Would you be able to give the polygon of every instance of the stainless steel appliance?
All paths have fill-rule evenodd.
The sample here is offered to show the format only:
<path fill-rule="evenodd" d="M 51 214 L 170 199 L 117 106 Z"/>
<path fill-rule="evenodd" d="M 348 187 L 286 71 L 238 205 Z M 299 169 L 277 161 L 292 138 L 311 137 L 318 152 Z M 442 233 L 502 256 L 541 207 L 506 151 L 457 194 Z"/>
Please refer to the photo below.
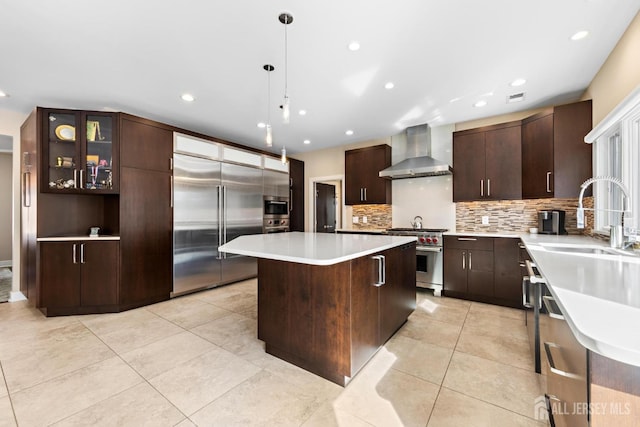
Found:
<path fill-rule="evenodd" d="M 541 353 L 540 330 L 540 316 L 546 312 L 543 302 L 543 297 L 546 291 L 545 282 L 539 273 L 535 265 L 530 259 L 524 245 L 520 244 L 520 265 L 523 276 L 522 288 L 523 292 L 523 306 L 525 309 L 525 318 L 534 364 L 535 372 L 541 373 Z"/>
<path fill-rule="evenodd" d="M 262 195 L 262 169 L 222 162 L 196 156 L 174 153 L 174 282 L 172 296 L 178 295 L 252 277 L 257 274 L 257 263 L 254 258 L 218 253 L 219 246 L 241 235 L 262 233 L 263 220 Z"/>
<path fill-rule="evenodd" d="M 263 233 L 270 233 L 289 232 L 289 197 L 267 196 L 263 196 Z"/>
<path fill-rule="evenodd" d="M 550 234 L 563 235 L 567 234 L 565 227 L 565 211 L 561 210 L 543 210 L 538 212 L 538 232 L 542 234 Z"/>
<path fill-rule="evenodd" d="M 416 278 L 416 286 L 433 290 L 435 296 L 440 296 L 442 291 L 443 281 L 443 240 L 442 235 L 448 229 L 425 229 L 403 228 L 392 228 L 387 230 L 387 235 L 414 236 L 417 238 L 416 256 L 417 265 Z"/>

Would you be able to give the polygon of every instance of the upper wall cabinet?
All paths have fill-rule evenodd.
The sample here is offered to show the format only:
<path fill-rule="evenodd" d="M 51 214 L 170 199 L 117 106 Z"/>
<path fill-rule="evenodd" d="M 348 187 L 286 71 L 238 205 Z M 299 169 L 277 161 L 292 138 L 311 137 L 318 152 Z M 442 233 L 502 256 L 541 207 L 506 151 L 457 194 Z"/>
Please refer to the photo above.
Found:
<path fill-rule="evenodd" d="M 42 173 L 41 192 L 90 193 L 118 193 L 118 122 L 115 113 L 93 112 L 43 109 L 41 123 L 42 164 L 43 168 Z"/>
<path fill-rule="evenodd" d="M 391 165 L 391 146 L 383 144 L 375 146 L 352 150 L 345 151 L 345 205 L 373 204 L 391 204 L 392 200 L 391 181 L 378 176 L 379 172 Z"/>
<path fill-rule="evenodd" d="M 453 136 L 453 184 L 453 202 L 465 201 L 521 199 L 521 127 L 519 121 L 504 124 L 457 132 Z"/>
<path fill-rule="evenodd" d="M 591 149 L 583 140 L 592 127 L 592 104 L 589 100 L 576 103 L 554 107 L 522 121 L 522 198 L 578 198 L 581 183 L 592 176 L 592 158 Z"/>

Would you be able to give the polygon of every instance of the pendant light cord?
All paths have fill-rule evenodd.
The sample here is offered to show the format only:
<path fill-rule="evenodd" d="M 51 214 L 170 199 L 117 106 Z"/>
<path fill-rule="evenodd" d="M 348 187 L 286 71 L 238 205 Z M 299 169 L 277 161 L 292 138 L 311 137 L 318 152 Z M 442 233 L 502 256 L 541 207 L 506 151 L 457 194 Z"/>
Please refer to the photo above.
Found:
<path fill-rule="evenodd" d="M 289 22 L 288 23 L 288 18 L 289 17 L 285 16 L 285 21 L 284 25 L 285 29 L 285 67 L 284 71 L 285 79 L 285 97 L 288 96 L 288 46 L 287 29 Z"/>

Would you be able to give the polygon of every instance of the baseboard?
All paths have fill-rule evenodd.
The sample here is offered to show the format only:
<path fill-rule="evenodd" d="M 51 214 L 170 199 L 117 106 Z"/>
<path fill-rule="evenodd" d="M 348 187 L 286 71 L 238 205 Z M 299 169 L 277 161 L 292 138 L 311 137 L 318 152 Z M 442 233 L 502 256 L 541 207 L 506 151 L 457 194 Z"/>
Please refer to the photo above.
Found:
<path fill-rule="evenodd" d="M 8 301 L 9 302 L 15 302 L 24 300 L 28 300 L 27 299 L 20 291 L 11 291 L 10 293 L 10 297 Z"/>

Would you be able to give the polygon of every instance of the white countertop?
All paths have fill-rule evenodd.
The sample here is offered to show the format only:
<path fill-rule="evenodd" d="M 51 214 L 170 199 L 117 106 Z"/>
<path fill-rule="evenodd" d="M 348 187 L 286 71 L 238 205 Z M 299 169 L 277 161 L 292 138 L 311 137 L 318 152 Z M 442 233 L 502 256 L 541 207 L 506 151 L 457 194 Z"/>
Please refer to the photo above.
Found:
<path fill-rule="evenodd" d="M 357 234 L 355 233 L 368 234 L 386 234 L 388 230 L 384 229 L 350 229 L 343 228 L 339 229 L 334 230 L 339 233 L 341 232 L 344 233 L 352 233 Z"/>
<path fill-rule="evenodd" d="M 230 253 L 268 259 L 316 265 L 331 265 L 357 258 L 416 241 L 416 237 L 355 234 L 316 233 L 291 232 L 287 233 L 262 234 L 241 236 L 220 247 L 219 251 Z"/>
<path fill-rule="evenodd" d="M 548 283 L 548 287 L 562 311 L 569 326 L 580 343 L 587 348 L 609 358 L 640 367 L 640 259 L 621 256 L 580 255 L 560 253 L 547 250 L 542 244 L 571 243 L 594 245 L 608 247 L 608 242 L 582 236 L 531 235 L 524 233 L 521 237 L 538 268 Z"/>
<path fill-rule="evenodd" d="M 120 236 L 106 235 L 100 235 L 97 237 L 90 237 L 87 235 L 82 235 L 78 236 L 64 236 L 44 237 L 40 237 L 35 240 L 45 242 L 50 241 L 50 242 L 63 241 L 85 241 L 92 240 L 90 241 L 111 240 L 120 240 Z"/>

